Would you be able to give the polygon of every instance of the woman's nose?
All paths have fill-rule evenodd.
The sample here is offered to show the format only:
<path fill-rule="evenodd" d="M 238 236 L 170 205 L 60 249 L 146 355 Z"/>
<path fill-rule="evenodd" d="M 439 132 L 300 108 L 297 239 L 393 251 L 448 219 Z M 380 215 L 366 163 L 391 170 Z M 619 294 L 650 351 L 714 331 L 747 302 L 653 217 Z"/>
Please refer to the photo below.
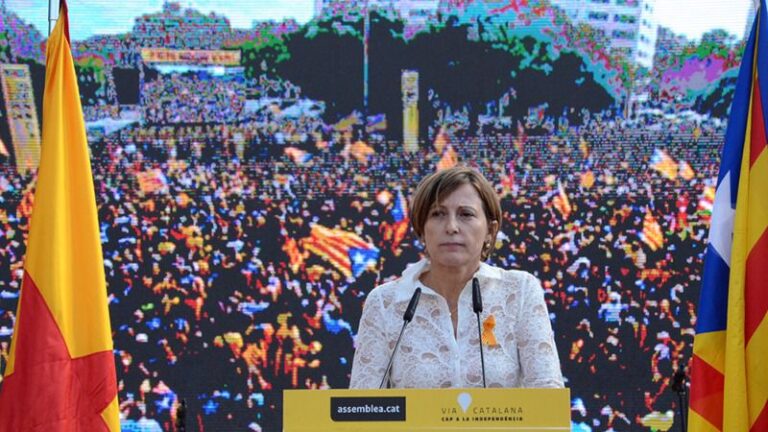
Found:
<path fill-rule="evenodd" d="M 451 215 L 447 218 L 446 223 L 446 232 L 453 233 L 459 232 L 458 231 L 458 222 L 456 218 L 456 217 Z"/>

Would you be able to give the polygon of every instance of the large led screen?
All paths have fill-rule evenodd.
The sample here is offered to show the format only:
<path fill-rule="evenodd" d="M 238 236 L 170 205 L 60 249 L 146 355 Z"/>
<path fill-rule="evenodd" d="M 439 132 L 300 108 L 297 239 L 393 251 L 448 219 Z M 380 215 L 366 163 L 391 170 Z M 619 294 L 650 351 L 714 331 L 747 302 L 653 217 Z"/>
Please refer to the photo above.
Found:
<path fill-rule="evenodd" d="M 504 214 L 491 262 L 500 267 L 525 269 L 541 279 L 571 400 L 573 430 L 669 430 L 677 420 L 678 394 L 671 389 L 673 373 L 690 365 L 704 254 L 724 133 L 752 8 L 751 1 L 608 0 L 280 1 L 70 1 L 70 29 L 91 155 L 114 338 L 121 418 L 126 430 L 175 430 L 180 400 L 186 401 L 186 430 L 280 430 L 283 389 L 345 388 L 348 384 L 359 317 L 367 294 L 424 254 L 409 226 L 408 200 L 420 178 L 439 169 L 461 164 L 480 168 L 501 195 Z M 49 21 L 46 1 L 4 0 L 0 6 L 0 371 L 6 366 L 18 298 L 39 153 L 44 57 Z"/>

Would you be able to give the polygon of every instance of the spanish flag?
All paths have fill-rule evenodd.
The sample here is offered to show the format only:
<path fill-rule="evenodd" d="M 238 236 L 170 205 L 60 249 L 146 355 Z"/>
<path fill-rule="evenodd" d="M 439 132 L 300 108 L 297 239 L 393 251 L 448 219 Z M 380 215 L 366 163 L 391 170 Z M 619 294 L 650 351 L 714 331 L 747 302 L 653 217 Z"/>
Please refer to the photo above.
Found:
<path fill-rule="evenodd" d="M 745 50 L 730 115 L 715 196 L 698 313 L 697 332 L 694 343 L 689 416 L 690 431 L 768 431 L 768 323 L 768 271 L 768 195 L 765 191 L 768 184 L 768 152 L 766 148 L 766 118 L 763 107 L 768 106 L 768 90 L 762 90 L 768 83 L 768 18 L 765 0 L 761 0 L 759 12 Z"/>
<path fill-rule="evenodd" d="M 81 106 L 69 39 L 66 1 L 61 0 L 58 21 L 48 40 L 46 72 L 43 106 L 43 141 L 21 291 L 8 363 L 0 396 L 0 431 L 48 430 L 53 431 L 119 431 L 116 376 L 96 204 Z"/>

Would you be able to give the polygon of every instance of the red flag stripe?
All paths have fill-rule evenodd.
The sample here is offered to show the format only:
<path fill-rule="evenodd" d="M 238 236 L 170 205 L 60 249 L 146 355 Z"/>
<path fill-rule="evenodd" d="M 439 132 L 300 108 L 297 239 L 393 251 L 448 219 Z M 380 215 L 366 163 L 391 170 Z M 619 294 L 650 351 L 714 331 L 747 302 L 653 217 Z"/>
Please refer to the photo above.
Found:
<path fill-rule="evenodd" d="M 764 118 L 763 113 L 759 81 L 756 77 L 754 84 L 753 97 L 751 133 L 750 154 L 750 167 L 753 166 L 756 161 L 766 147 L 766 135 Z"/>
<path fill-rule="evenodd" d="M 3 391 L 0 395 L 0 430 L 59 430 L 109 431 L 101 413 L 117 394 L 114 358 L 111 351 L 104 351 L 76 359 L 71 358 L 61 332 L 39 289 L 29 275 L 25 271 L 19 316 L 15 328 L 14 342 L 16 353 L 16 369 L 3 381 Z M 39 389 L 34 392 L 20 390 L 29 387 Z"/>
<path fill-rule="evenodd" d="M 308 245 L 312 246 L 328 256 L 328 257 L 341 264 L 345 267 L 350 267 L 348 254 L 343 250 L 323 242 L 316 241 L 308 242 Z"/>
<path fill-rule="evenodd" d="M 765 290 L 768 285 L 768 260 L 768 229 L 762 235 L 752 249 L 748 257 L 746 265 L 745 308 L 745 343 L 748 343 L 756 329 L 765 318 L 768 311 L 768 291 Z"/>
<path fill-rule="evenodd" d="M 340 237 L 326 237 L 322 240 L 336 247 L 341 249 L 345 249 L 349 247 L 363 248 L 367 248 L 368 246 L 366 243 L 355 239 Z"/>
<path fill-rule="evenodd" d="M 750 432 L 763 432 L 768 431 L 768 404 L 763 406 L 761 413 L 756 420 L 750 427 Z"/>
<path fill-rule="evenodd" d="M 328 261 L 329 261 L 337 268 L 346 274 L 351 273 L 351 263 L 347 253 L 324 243 L 316 241 L 310 241 L 305 243 L 305 247 L 322 256 Z"/>
<path fill-rule="evenodd" d="M 59 19 L 64 18 L 64 32 L 67 42 L 71 44 L 69 29 L 68 14 L 68 8 L 67 4 L 65 0 L 60 0 L 59 11 L 60 9 Z"/>
<path fill-rule="evenodd" d="M 718 371 L 699 357 L 694 354 L 692 369 L 695 375 L 691 378 L 697 383 L 692 388 L 690 396 L 690 408 L 696 412 L 713 425 L 719 430 L 722 430 L 723 418 L 724 376 Z"/>
<path fill-rule="evenodd" d="M 311 236 L 316 238 L 321 241 L 325 241 L 343 245 L 361 248 L 367 248 L 368 244 L 354 233 L 336 229 L 331 229 L 317 226 L 311 231 Z"/>

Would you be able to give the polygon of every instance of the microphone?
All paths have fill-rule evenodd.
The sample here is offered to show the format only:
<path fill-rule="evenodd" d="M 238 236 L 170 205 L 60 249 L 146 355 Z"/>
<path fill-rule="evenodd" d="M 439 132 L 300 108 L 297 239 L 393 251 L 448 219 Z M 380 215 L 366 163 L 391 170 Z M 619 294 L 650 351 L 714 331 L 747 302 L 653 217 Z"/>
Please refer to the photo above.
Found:
<path fill-rule="evenodd" d="M 417 287 L 414 292 L 403 316 L 403 324 L 395 346 L 390 356 L 388 364 L 379 387 L 380 390 L 388 380 L 395 355 L 400 344 L 406 326 L 410 323 L 414 316 L 419 300 L 421 292 L 421 288 Z"/>
<path fill-rule="evenodd" d="M 670 386 L 674 392 L 683 393 L 686 391 L 686 383 L 687 377 L 686 370 L 685 366 L 681 365 L 675 371 L 672 378 L 672 382 Z"/>
<path fill-rule="evenodd" d="M 403 317 L 404 322 L 404 326 L 411 321 L 415 313 L 420 297 L 421 292 L 421 288 L 417 287 L 414 292 L 410 301 L 407 307 Z"/>
<path fill-rule="evenodd" d="M 186 416 L 187 410 L 186 399 L 182 398 L 179 405 L 178 404 L 177 410 L 176 427 L 178 432 L 186 432 Z"/>
<path fill-rule="evenodd" d="M 481 294 L 479 282 L 477 278 L 475 277 L 472 282 L 472 293 L 473 311 L 477 314 L 481 313 L 483 309 Z"/>
<path fill-rule="evenodd" d="M 484 361 L 484 357 L 482 337 L 482 327 L 480 319 L 480 314 L 483 309 L 479 280 L 475 277 L 472 281 L 472 300 L 474 313 L 476 314 L 478 327 L 478 333 L 480 350 L 481 364 L 483 383 L 483 387 L 486 388 L 486 378 Z"/>
<path fill-rule="evenodd" d="M 679 357 L 678 365 L 672 377 L 672 382 L 670 386 L 673 391 L 677 393 L 679 402 L 678 404 L 679 410 L 679 415 L 681 422 L 682 430 L 687 430 L 687 421 L 686 414 L 687 410 L 683 408 L 685 400 L 685 396 L 687 391 L 686 384 L 687 376 L 685 364 L 683 363 L 682 354 Z"/>

